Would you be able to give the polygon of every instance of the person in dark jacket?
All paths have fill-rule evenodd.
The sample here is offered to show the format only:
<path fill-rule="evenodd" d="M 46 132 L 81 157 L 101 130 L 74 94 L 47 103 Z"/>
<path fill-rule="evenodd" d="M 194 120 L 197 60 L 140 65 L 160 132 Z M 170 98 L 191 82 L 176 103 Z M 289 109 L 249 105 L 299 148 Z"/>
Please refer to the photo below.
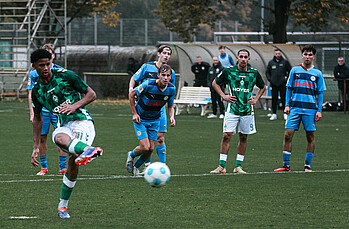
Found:
<path fill-rule="evenodd" d="M 196 62 L 192 65 L 191 70 L 195 75 L 195 81 L 193 86 L 195 87 L 199 87 L 202 86 L 207 87 L 207 77 L 208 71 L 210 67 L 210 64 L 206 62 L 202 61 L 202 57 L 201 56 L 197 56 L 196 58 Z"/>
<path fill-rule="evenodd" d="M 335 66 L 334 71 L 334 77 L 337 79 L 349 79 L 349 68 L 345 63 L 345 61 L 343 57 L 338 57 L 338 64 Z M 339 82 L 338 80 L 338 88 L 340 92 L 341 98 L 342 99 L 344 99 L 344 81 L 340 80 Z M 349 99 L 349 83 L 347 80 L 346 85 L 346 101 L 348 105 Z M 342 104 L 343 102 L 341 99 L 340 103 Z"/>
<path fill-rule="evenodd" d="M 213 80 L 216 78 L 216 77 L 224 68 L 220 62 L 217 56 L 215 56 L 211 59 L 213 60 L 213 64 L 209 69 L 207 79 L 207 84 L 209 85 L 211 93 L 212 107 L 213 114 L 208 115 L 208 118 L 216 118 L 217 116 L 217 101 L 220 109 L 220 114 L 219 118 L 223 119 L 224 117 L 224 105 L 222 100 L 220 96 L 215 90 L 212 85 Z M 223 92 L 224 90 L 224 85 L 220 85 L 222 90 Z"/>
<path fill-rule="evenodd" d="M 269 82 L 270 82 L 272 97 L 272 110 L 273 114 L 271 115 L 270 120 L 273 120 L 277 119 L 277 113 L 276 115 L 278 99 L 279 91 L 282 104 L 282 110 L 283 112 L 285 106 L 286 84 L 291 67 L 290 63 L 285 59 L 283 57 L 280 49 L 275 49 L 274 51 L 274 55 L 273 59 L 269 61 L 266 72 L 266 76 Z M 284 114 L 284 115 L 284 119 L 286 120 L 288 115 Z"/>

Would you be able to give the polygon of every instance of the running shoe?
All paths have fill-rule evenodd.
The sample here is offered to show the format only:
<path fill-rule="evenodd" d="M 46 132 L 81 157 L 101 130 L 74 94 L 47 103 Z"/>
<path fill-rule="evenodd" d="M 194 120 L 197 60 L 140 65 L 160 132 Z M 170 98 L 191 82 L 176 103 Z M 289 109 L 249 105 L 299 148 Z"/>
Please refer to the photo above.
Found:
<path fill-rule="evenodd" d="M 58 212 L 57 213 L 60 218 L 65 219 L 70 219 L 70 216 L 67 212 L 67 208 L 63 207 L 59 207 L 58 210 Z"/>

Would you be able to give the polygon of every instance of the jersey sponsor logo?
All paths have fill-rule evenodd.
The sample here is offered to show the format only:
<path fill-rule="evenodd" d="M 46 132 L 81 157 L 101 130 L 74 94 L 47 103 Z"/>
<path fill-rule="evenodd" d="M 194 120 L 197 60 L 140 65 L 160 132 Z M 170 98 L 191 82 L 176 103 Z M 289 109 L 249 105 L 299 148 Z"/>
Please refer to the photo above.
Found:
<path fill-rule="evenodd" d="M 296 86 L 301 86 L 313 88 L 313 84 L 309 83 L 309 84 L 305 82 L 296 82 Z"/>
<path fill-rule="evenodd" d="M 52 112 L 54 113 L 58 113 L 59 109 L 60 111 L 61 105 L 62 105 L 65 104 L 71 104 L 71 103 L 70 99 L 68 99 L 64 102 L 59 106 L 58 106 L 54 108 L 53 108 Z"/>
<path fill-rule="evenodd" d="M 232 88 L 233 91 L 240 92 L 249 93 L 249 89 L 245 88 Z"/>
<path fill-rule="evenodd" d="M 166 103 L 160 102 L 153 102 L 147 101 L 146 105 L 147 103 L 147 105 L 158 106 L 162 106 Z"/>

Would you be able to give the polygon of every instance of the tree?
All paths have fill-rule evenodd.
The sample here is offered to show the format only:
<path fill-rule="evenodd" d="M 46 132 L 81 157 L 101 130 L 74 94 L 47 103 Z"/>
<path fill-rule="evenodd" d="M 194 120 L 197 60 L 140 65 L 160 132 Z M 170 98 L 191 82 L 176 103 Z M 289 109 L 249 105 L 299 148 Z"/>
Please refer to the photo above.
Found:
<path fill-rule="evenodd" d="M 156 13 L 160 15 L 165 26 L 171 31 L 177 32 L 179 38 L 183 38 L 185 42 L 193 41 L 193 37 L 198 34 L 200 29 L 199 26 L 201 24 L 207 24 L 213 28 L 218 17 L 216 11 L 210 6 L 211 0 L 203 0 L 199 1 L 193 0 L 179 0 L 173 1 L 163 0 L 159 0 L 159 9 L 154 11 Z"/>

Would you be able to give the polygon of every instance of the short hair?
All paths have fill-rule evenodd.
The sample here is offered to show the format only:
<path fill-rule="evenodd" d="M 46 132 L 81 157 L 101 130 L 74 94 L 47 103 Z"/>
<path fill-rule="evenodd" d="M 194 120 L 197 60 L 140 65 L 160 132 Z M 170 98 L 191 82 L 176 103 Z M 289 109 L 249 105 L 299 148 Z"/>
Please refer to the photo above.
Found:
<path fill-rule="evenodd" d="M 161 45 L 158 49 L 158 53 L 162 53 L 162 51 L 166 48 L 168 48 L 170 50 L 170 54 L 172 54 L 172 50 L 170 46 L 166 45 Z"/>
<path fill-rule="evenodd" d="M 196 56 L 196 58 L 203 58 L 200 56 Z"/>
<path fill-rule="evenodd" d="M 49 51 L 53 52 L 51 53 L 55 55 L 55 52 L 53 47 L 49 44 L 44 44 L 42 47 L 42 49 L 44 49 L 48 51 Z"/>
<path fill-rule="evenodd" d="M 342 56 L 339 56 L 338 59 L 342 59 L 344 60 L 346 59 Z"/>
<path fill-rule="evenodd" d="M 162 64 L 159 69 L 158 71 L 159 75 L 161 72 L 165 72 L 170 71 L 170 73 L 172 69 L 171 69 L 170 65 L 166 64 Z"/>
<path fill-rule="evenodd" d="M 315 56 L 316 54 L 316 50 L 314 46 L 310 45 L 307 45 L 303 47 L 301 51 L 302 55 L 305 51 L 310 52 L 312 52 Z"/>
<path fill-rule="evenodd" d="M 274 51 L 274 52 L 279 51 L 281 52 L 282 51 L 278 48 L 277 47 Z"/>
<path fill-rule="evenodd" d="M 41 59 L 48 58 L 50 61 L 52 57 L 52 56 L 50 52 L 44 49 L 38 49 L 34 51 L 31 54 L 30 59 L 31 63 L 34 63 Z"/>
<path fill-rule="evenodd" d="M 227 48 L 226 47 L 222 45 L 220 45 L 218 49 L 218 50 L 223 49 Z"/>
<path fill-rule="evenodd" d="M 250 57 L 250 52 L 246 49 L 240 49 L 237 53 L 237 54 L 239 57 L 239 53 L 242 52 L 247 52 L 249 57 Z"/>

